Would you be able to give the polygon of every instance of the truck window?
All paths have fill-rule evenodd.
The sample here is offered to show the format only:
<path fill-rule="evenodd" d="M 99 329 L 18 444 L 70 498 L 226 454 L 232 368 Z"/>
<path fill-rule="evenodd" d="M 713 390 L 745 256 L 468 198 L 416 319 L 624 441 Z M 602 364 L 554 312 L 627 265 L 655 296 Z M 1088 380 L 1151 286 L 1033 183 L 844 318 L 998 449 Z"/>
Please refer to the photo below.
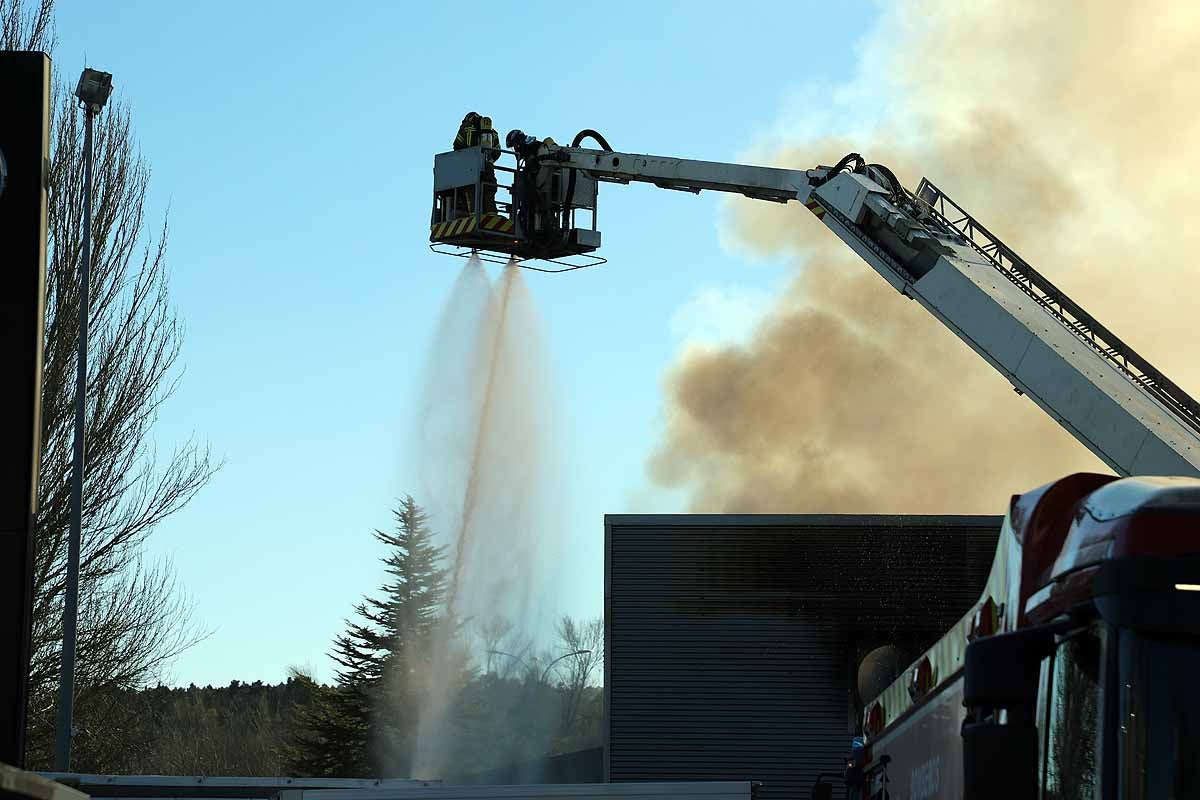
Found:
<path fill-rule="evenodd" d="M 1144 636 L 1128 631 L 1122 633 L 1121 672 L 1121 713 L 1119 730 L 1123 755 L 1121 765 L 1123 797 L 1138 800 L 1146 799 L 1181 800 L 1200 797 L 1200 674 L 1200 638 Z"/>
<path fill-rule="evenodd" d="M 1046 723 L 1048 727 L 1044 797 L 1048 800 L 1092 800 L 1098 781 L 1098 747 L 1101 716 L 1101 675 L 1102 631 L 1097 627 L 1070 636 L 1059 644 L 1050 672 L 1050 689 Z"/>

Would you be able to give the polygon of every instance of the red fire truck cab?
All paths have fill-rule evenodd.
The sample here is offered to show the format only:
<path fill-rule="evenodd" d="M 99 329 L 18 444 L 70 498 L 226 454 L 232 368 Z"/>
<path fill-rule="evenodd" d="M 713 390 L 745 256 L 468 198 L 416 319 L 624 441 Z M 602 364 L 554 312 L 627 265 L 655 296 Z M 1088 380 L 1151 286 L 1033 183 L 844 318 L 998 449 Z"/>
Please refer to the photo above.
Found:
<path fill-rule="evenodd" d="M 846 766 L 847 796 L 859 800 L 926 800 L 932 798 L 1087 798 L 1091 800 L 1180 800 L 1200 797 L 1200 480 L 1190 478 L 1134 477 L 1076 474 L 1011 499 L 985 590 L 975 607 L 864 709 L 863 736 Z"/>

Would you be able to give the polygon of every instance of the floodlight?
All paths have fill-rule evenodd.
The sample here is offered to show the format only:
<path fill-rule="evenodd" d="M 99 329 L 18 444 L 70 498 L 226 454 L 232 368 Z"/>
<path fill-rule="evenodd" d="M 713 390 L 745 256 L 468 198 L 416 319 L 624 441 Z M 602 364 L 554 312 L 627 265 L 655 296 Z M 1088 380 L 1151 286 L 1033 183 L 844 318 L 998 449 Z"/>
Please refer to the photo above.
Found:
<path fill-rule="evenodd" d="M 112 91 L 112 74 L 85 67 L 81 74 L 75 93 L 78 98 L 91 113 L 98 113 L 105 105 Z"/>

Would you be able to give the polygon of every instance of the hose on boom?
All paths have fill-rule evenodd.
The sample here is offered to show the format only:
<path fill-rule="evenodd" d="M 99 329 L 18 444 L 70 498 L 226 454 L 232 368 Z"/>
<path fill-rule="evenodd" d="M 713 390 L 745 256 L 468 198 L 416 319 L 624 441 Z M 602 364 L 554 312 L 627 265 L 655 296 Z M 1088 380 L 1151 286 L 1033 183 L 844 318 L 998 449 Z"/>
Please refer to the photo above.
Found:
<path fill-rule="evenodd" d="M 903 186 L 894 173 L 887 167 L 881 164 L 874 164 L 867 165 L 882 175 L 890 184 L 889 188 L 891 193 L 890 197 L 893 201 L 897 201 L 903 196 L 904 192 Z"/>
<path fill-rule="evenodd" d="M 816 186 L 820 186 L 830 180 L 853 163 L 855 165 L 851 172 L 860 172 L 865 168 L 866 164 L 865 160 L 860 154 L 851 152 L 841 159 L 821 177 L 810 179 L 810 185 Z"/>
<path fill-rule="evenodd" d="M 903 186 L 891 169 L 881 164 L 875 163 L 867 163 L 860 154 L 851 152 L 842 158 L 822 176 L 810 179 L 810 185 L 818 187 L 829 181 L 842 171 L 849 168 L 852 173 L 865 174 L 873 178 L 870 174 L 871 170 L 886 183 L 890 198 L 894 201 L 899 201 L 906 194 Z"/>
<path fill-rule="evenodd" d="M 577 170 L 571 169 L 567 189 L 563 206 L 561 226 L 565 229 L 568 225 L 570 220 L 571 207 L 576 186 Z M 606 153 L 614 150 L 602 135 L 593 129 L 585 129 L 577 133 L 571 144 L 571 148 L 577 148 L 585 139 L 590 138 L 594 139 Z"/>

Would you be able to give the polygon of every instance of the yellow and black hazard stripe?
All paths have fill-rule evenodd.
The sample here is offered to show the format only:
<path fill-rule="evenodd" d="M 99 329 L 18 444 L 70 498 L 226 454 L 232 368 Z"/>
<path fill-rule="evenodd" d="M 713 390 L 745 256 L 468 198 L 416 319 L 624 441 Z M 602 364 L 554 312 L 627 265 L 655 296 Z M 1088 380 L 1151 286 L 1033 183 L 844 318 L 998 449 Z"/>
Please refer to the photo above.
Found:
<path fill-rule="evenodd" d="M 505 233 L 511 233 L 513 229 L 513 220 L 494 214 L 485 214 L 482 219 L 482 227 L 487 230 Z"/>
<path fill-rule="evenodd" d="M 434 224 L 431 229 L 431 239 L 438 240 L 461 236 L 473 232 L 478 228 L 499 233 L 511 233 L 513 229 L 513 220 L 494 214 L 486 214 L 479 220 L 474 216 Z"/>
<path fill-rule="evenodd" d="M 805 205 L 818 219 L 822 219 L 826 212 L 826 210 L 818 201 L 810 199 Z"/>
<path fill-rule="evenodd" d="M 431 238 L 438 239 L 442 239 L 460 235 L 475 229 L 476 219 L 473 215 L 456 220 L 438 223 L 432 226 L 431 234 Z"/>

